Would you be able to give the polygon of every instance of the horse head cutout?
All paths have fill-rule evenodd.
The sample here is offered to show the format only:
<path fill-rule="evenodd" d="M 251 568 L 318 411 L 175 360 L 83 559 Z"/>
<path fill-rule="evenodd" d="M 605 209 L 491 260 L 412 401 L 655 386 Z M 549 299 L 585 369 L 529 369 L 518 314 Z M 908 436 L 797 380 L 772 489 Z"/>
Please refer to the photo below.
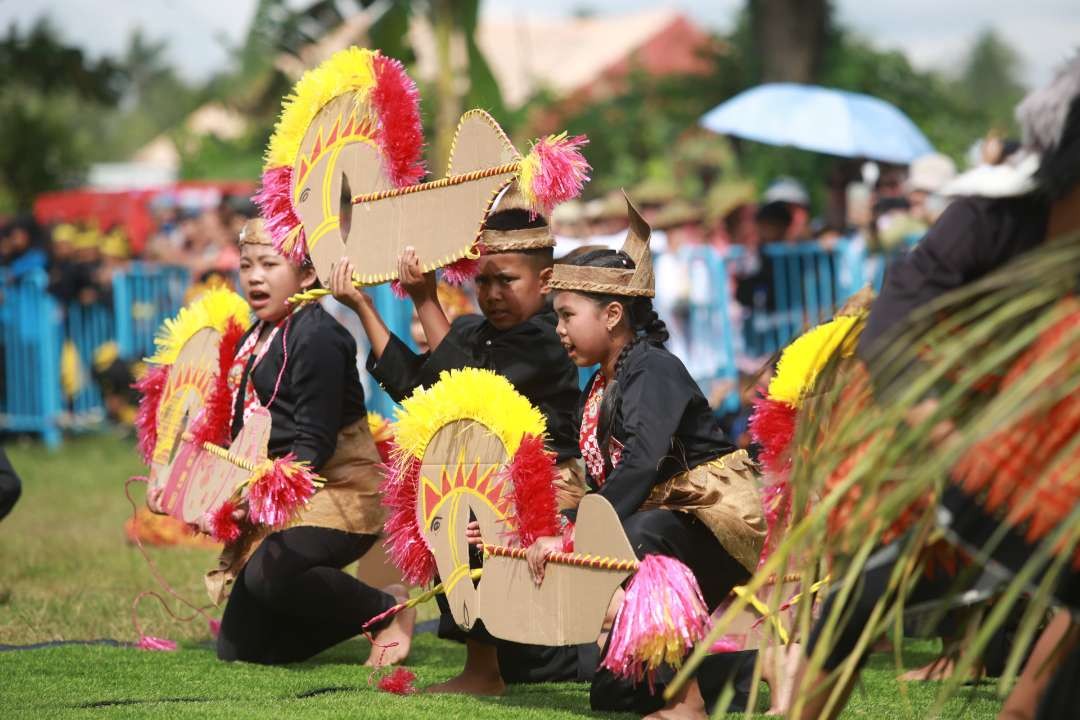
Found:
<path fill-rule="evenodd" d="M 228 503 L 236 504 L 255 497 L 249 508 L 250 524 L 279 526 L 290 520 L 313 493 L 320 479 L 290 457 L 268 459 L 271 418 L 268 409 L 259 406 L 246 413 L 241 431 L 230 441 L 235 390 L 242 378 L 229 376 L 241 338 L 250 323 L 250 308 L 244 300 L 228 289 L 212 289 L 165 323 L 157 338 L 157 353 L 147 360 L 153 367 L 138 385 L 143 394 L 136 423 L 140 450 L 150 467 L 149 484 L 162 490 L 161 507 L 166 513 L 189 524 L 217 517 L 210 530 L 216 539 L 232 542 L 241 532 L 229 512 L 216 513 Z M 287 485 L 296 490 L 295 497 L 282 504 L 271 489 Z"/>
<path fill-rule="evenodd" d="M 465 526 L 474 516 L 480 524 L 482 533 L 490 537 L 504 532 L 511 509 L 511 501 L 501 472 L 507 461 L 506 449 L 500 440 L 482 424 L 468 420 L 459 420 L 443 426 L 433 436 L 424 455 L 420 471 L 418 501 L 416 505 L 417 519 L 424 539 L 431 551 L 453 615 L 460 625 L 469 628 L 480 615 L 477 590 L 470 577 L 469 548 L 465 539 Z"/>

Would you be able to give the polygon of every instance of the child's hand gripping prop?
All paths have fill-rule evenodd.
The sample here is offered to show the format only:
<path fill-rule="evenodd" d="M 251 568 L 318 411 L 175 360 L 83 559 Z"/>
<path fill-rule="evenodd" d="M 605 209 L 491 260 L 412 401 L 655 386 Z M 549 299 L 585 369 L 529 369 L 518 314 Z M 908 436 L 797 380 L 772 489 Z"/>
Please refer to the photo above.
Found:
<path fill-rule="evenodd" d="M 453 143 L 446 177 L 419 184 L 425 172 L 422 160 L 423 141 L 417 89 L 399 62 L 374 51 L 354 47 L 338 52 L 316 68 L 304 74 L 283 103 L 281 115 L 268 146 L 260 191 L 255 197 L 277 249 L 297 262 L 309 255 L 322 283 L 327 285 L 333 265 L 345 254 L 357 269 L 356 286 L 371 285 L 397 280 L 397 259 L 407 244 L 415 247 L 426 272 L 443 267 L 448 281 L 460 281 L 475 275 L 479 235 L 488 211 L 501 191 L 516 179 L 533 210 L 547 215 L 556 204 L 578 196 L 590 169 L 577 148 L 586 143 L 585 137 L 550 136 L 535 143 L 528 156 L 521 156 L 495 121 L 482 110 L 471 110 L 462 117 Z M 310 300 L 327 293 L 323 289 L 297 295 L 293 301 Z"/>
<path fill-rule="evenodd" d="M 323 481 L 291 457 L 269 460 L 267 454 L 271 423 L 268 409 L 256 408 L 229 446 L 234 396 L 227 376 L 240 339 L 249 324 L 250 311 L 243 299 L 229 290 L 211 290 L 165 324 L 157 339 L 158 352 L 148 360 L 153 366 L 137 387 L 143 392 L 136 424 L 140 451 L 150 467 L 149 486 L 160 490 L 160 510 L 189 524 L 204 527 L 217 541 L 232 542 L 240 536 L 241 528 L 233 514 L 243 505 L 247 506 L 246 523 L 276 528 L 287 525 Z"/>
<path fill-rule="evenodd" d="M 581 644 L 598 640 L 612 595 L 635 572 L 615 625 L 607 665 L 618 673 L 639 679 L 665 661 L 675 663 L 705 633 L 708 614 L 694 578 L 679 561 L 651 555 L 639 563 L 611 505 L 600 496 L 586 496 L 580 505 L 575 535 L 575 552 L 553 554 L 541 586 L 532 582 L 524 550 L 538 538 L 559 535 L 554 492 L 554 457 L 543 449 L 544 417 L 503 378 L 483 369 L 445 372 L 438 383 L 406 399 L 397 417 L 395 450 L 384 487 L 384 502 L 390 511 L 386 526 L 388 554 L 409 582 L 429 584 L 438 572 L 440 585 L 370 621 L 371 626 L 396 612 L 444 593 L 456 623 L 467 629 L 481 618 L 487 630 L 497 637 L 518 642 L 552 645 Z M 465 529 L 474 516 L 486 541 L 483 568 L 470 568 Z"/>

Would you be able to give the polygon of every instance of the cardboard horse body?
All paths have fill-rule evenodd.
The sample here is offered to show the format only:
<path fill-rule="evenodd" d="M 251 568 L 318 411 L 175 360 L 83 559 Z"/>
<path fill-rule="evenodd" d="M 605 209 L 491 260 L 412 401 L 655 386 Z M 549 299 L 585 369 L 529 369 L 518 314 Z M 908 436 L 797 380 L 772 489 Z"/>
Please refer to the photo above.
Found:
<path fill-rule="evenodd" d="M 577 149 L 586 142 L 584 137 L 549 136 L 535 144 L 526 157 L 519 153 L 493 118 L 482 110 L 470 110 L 461 117 L 453 142 L 445 176 L 423 182 L 423 139 L 417 88 L 400 63 L 376 51 L 353 47 L 340 51 L 303 75 L 283 102 L 281 116 L 269 141 L 260 192 L 254 197 L 276 247 L 296 263 L 309 256 L 321 281 L 326 286 L 335 263 L 347 255 L 355 270 L 354 283 L 368 286 L 397 279 L 398 257 L 406 246 L 413 246 L 427 271 L 445 267 L 449 278 L 461 279 L 476 273 L 472 261 L 479 257 L 478 241 L 485 220 L 500 192 L 517 179 L 530 200 L 530 208 L 548 215 L 555 204 L 579 195 L 589 167 Z M 318 289 L 295 296 L 294 302 L 312 299 L 326 292 Z"/>
<path fill-rule="evenodd" d="M 222 335 L 214 327 L 204 327 L 193 334 L 181 347 L 170 369 L 157 410 L 157 439 L 150 467 L 150 485 L 164 488 L 161 503 L 166 513 L 186 523 L 196 523 L 207 513 L 219 508 L 250 475 L 250 469 L 266 459 L 271 426 L 269 411 L 259 407 L 250 416 L 225 453 L 215 454 L 193 440 L 189 432 L 193 423 L 209 402 L 218 369 L 218 348 Z"/>
<path fill-rule="evenodd" d="M 469 369 L 444 373 L 439 382 L 405 400 L 397 421 L 397 448 L 384 499 L 391 511 L 387 522 L 389 550 L 405 576 L 422 585 L 438 573 L 454 620 L 465 629 L 480 621 L 494 636 L 517 642 L 552 645 L 581 644 L 597 640 L 613 593 L 628 577 L 637 561 L 612 505 L 599 496 L 585 497 L 578 510 L 575 545 L 576 557 L 589 555 L 621 568 L 576 566 L 549 562 L 542 585 L 535 586 L 524 558 L 485 553 L 481 576 L 474 582 L 465 530 L 472 517 L 478 521 L 484 543 L 520 553 L 522 544 L 538 535 L 555 534 L 554 458 L 543 449 L 544 417 L 503 378 L 485 370 Z M 514 470 L 528 466 L 528 473 Z"/>
<path fill-rule="evenodd" d="M 501 190 L 513 181 L 521 157 L 492 117 L 483 111 L 472 111 L 462 116 L 452 147 L 447 178 L 453 178 L 486 171 L 494 173 L 424 191 L 396 195 L 383 172 L 384 160 L 377 145 L 359 140 L 341 144 L 339 152 L 319 151 L 309 172 L 295 175 L 293 193 L 297 200 L 297 213 L 306 230 L 309 255 L 322 283 L 327 284 L 333 265 L 344 255 L 354 264 L 362 284 L 376 284 L 397 278 L 397 259 L 406 245 L 414 246 L 427 271 L 450 264 L 471 254 L 485 216 Z M 301 155 L 311 156 L 327 136 L 357 112 L 353 95 L 339 97 L 322 109 L 303 140 Z"/>

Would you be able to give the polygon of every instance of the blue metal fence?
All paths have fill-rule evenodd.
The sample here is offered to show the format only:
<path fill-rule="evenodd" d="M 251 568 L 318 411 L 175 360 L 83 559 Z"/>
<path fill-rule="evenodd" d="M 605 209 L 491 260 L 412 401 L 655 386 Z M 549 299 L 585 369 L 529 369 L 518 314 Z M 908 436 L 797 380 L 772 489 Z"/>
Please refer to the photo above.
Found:
<path fill-rule="evenodd" d="M 707 396 L 711 396 L 714 384 L 723 382 L 731 387 L 717 411 L 733 411 L 739 407 L 736 358 L 736 335 L 732 315 L 731 292 L 728 266 L 724 257 L 709 247 L 688 247 L 679 251 L 688 266 L 690 285 L 687 347 L 688 369 Z"/>
<path fill-rule="evenodd" d="M 115 340 L 119 357 L 136 360 L 152 353 L 154 334 L 164 319 L 177 313 L 188 285 L 188 275 L 185 269 L 136 263 L 114 277 L 112 305 L 62 306 L 47 293 L 47 277 L 40 270 L 2 287 L 3 301 L 0 307 L 0 429 L 39 434 L 50 446 L 59 443 L 61 428 L 84 427 L 104 417 L 101 394 L 91 377 L 96 352 L 105 343 Z M 772 265 L 771 306 L 753 307 L 742 318 L 733 315 L 731 272 L 744 259 L 738 247 L 723 255 L 708 247 L 684 248 L 679 253 L 687 265 L 690 288 L 683 322 L 688 369 L 708 394 L 718 382 L 737 383 L 736 356 L 743 353 L 758 357 L 777 351 L 807 327 L 827 319 L 846 298 L 862 287 L 868 277 L 879 288 L 886 262 L 903 253 L 869 259 L 859 241 L 843 240 L 830 250 L 816 245 L 771 245 L 763 248 L 763 258 Z M 390 330 L 412 346 L 411 329 L 412 303 L 396 299 L 387 285 L 368 289 Z M 395 403 L 363 372 L 369 409 L 392 418 Z M 65 395 L 61 371 L 72 372 L 83 373 Z M 740 399 L 733 389 L 717 410 L 736 410 Z M 61 358 L 67 344 L 67 363 L 62 369 Z M 591 374 L 592 368 L 581 371 L 583 381 Z M 366 357 L 366 347 L 360 347 L 361 357 Z"/>
<path fill-rule="evenodd" d="M 865 254 L 862 244 L 854 240 L 843 239 L 833 249 L 826 249 L 816 244 L 772 244 L 762 247 L 762 261 L 772 272 L 771 291 L 763 302 L 760 295 L 744 322 L 744 334 L 747 352 L 754 356 L 768 355 L 783 347 L 808 327 L 828 319 L 841 304 L 865 284 Z"/>
<path fill-rule="evenodd" d="M 101 394 L 93 375 L 97 355 L 107 343 L 116 342 L 119 356 L 136 360 L 152 352 L 154 333 L 162 320 L 178 311 L 187 283 L 187 271 L 181 268 L 136 264 L 114 277 L 112 303 L 85 305 L 75 302 L 63 306 L 47 292 L 48 282 L 45 272 L 37 271 L 2 285 L 3 303 L 0 313 L 0 359 L 4 386 L 0 396 L 0 430 L 38 434 L 52 448 L 60 442 L 62 429 L 80 429 L 97 425 L 106 417 Z"/>
<path fill-rule="evenodd" d="M 412 314 L 412 303 L 395 298 L 388 283 L 367 289 L 376 307 L 390 331 L 407 343 L 413 349 L 417 349 L 411 335 Z M 366 402 L 368 409 L 393 420 L 396 404 L 369 375 L 361 371 L 361 376 L 364 380 Z M 367 347 L 360 347 L 361 357 L 367 357 Z"/>
<path fill-rule="evenodd" d="M 72 303 L 65 308 L 63 326 L 50 329 L 54 334 L 58 334 L 64 344 L 71 343 L 63 352 L 73 354 L 66 358 L 62 355 L 61 368 L 62 401 L 69 411 L 62 413 L 58 421 L 62 426 L 77 429 L 91 426 L 104 420 L 105 414 L 101 393 L 97 384 L 92 378 L 96 355 L 100 348 L 115 337 L 113 307 L 102 304 L 83 305 Z M 69 382 L 71 387 L 64 387 Z"/>
<path fill-rule="evenodd" d="M 183 267 L 163 266 L 134 262 L 126 272 L 116 274 L 113 279 L 113 297 L 115 312 L 115 332 L 120 356 L 127 358 L 141 358 L 153 354 L 153 340 L 156 332 L 165 319 L 174 315 L 182 305 L 185 292 L 189 285 L 190 279 L 188 271 Z"/>
<path fill-rule="evenodd" d="M 0 308 L 0 362 L 3 366 L 3 391 L 0 395 L 0 427 L 13 431 L 40 434 L 48 445 L 54 447 L 60 442 L 59 420 L 60 402 L 59 371 L 60 335 L 52 330 L 61 322 L 58 303 L 47 293 L 48 280 L 44 272 L 35 270 L 16 282 L 3 285 L 3 302 Z"/>

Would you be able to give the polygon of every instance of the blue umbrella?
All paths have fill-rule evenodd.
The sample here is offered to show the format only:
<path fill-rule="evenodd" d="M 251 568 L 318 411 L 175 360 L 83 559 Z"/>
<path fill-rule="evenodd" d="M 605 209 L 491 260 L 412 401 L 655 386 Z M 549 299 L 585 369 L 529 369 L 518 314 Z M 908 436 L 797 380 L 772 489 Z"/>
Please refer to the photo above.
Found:
<path fill-rule="evenodd" d="M 712 131 L 773 145 L 788 146 L 843 157 L 862 158 L 904 164 L 933 151 L 932 145 L 910 119 L 893 105 L 872 96 L 816 86 L 773 82 L 742 92 L 701 117 L 700 125 Z"/>

